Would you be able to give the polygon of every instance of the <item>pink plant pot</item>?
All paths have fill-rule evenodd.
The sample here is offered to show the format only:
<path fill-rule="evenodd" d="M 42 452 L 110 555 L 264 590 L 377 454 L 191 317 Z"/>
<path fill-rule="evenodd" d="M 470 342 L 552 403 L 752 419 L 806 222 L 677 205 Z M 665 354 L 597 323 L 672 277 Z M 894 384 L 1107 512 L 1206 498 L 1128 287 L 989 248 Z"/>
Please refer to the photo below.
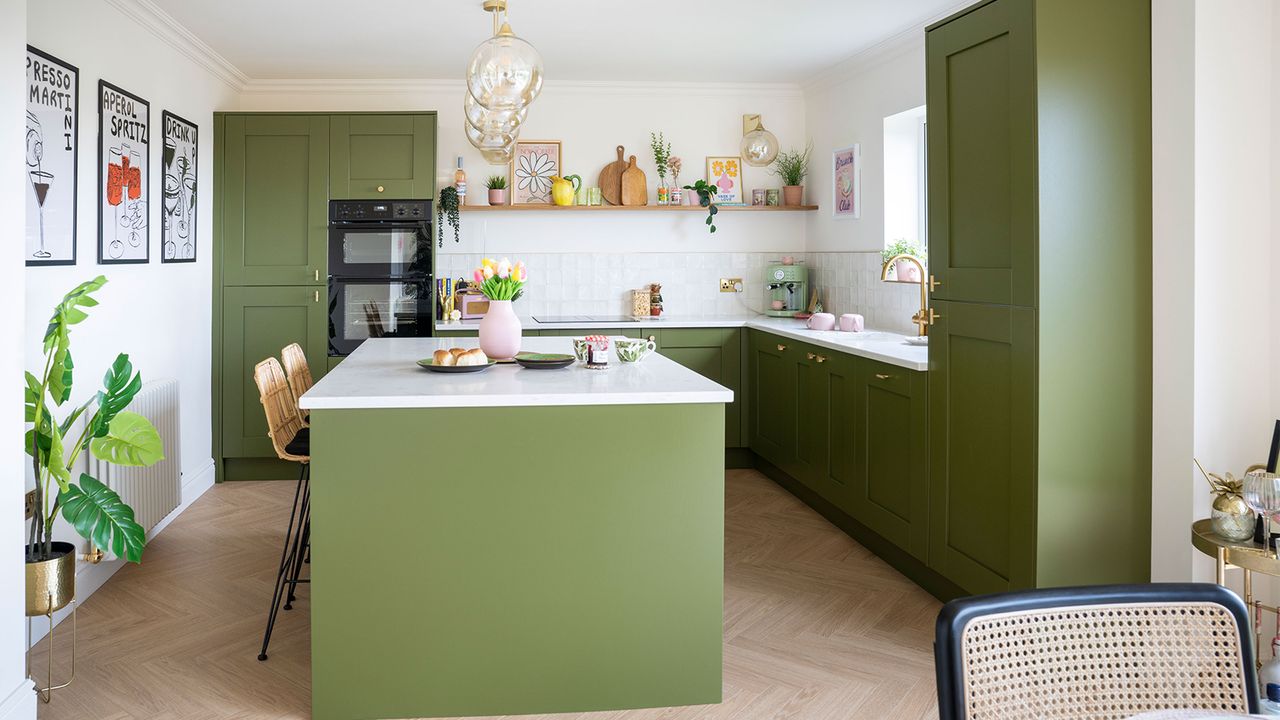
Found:
<path fill-rule="evenodd" d="M 506 189 L 488 189 L 488 203 L 492 206 L 500 206 L 506 204 Z"/>
<path fill-rule="evenodd" d="M 910 261 L 900 260 L 895 263 L 896 280 L 904 282 L 920 282 L 921 277 L 919 267 Z"/>
<path fill-rule="evenodd" d="M 491 360 L 506 360 L 512 358 L 520 351 L 522 336 L 522 325 L 514 312 L 511 300 L 491 300 L 488 309 L 480 323 L 478 332 L 480 347 Z"/>

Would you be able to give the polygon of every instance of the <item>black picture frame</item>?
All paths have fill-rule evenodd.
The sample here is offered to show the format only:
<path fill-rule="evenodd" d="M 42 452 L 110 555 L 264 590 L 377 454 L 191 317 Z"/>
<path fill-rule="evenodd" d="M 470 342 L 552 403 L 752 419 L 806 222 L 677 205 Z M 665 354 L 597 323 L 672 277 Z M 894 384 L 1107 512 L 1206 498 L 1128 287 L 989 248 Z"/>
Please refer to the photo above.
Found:
<path fill-rule="evenodd" d="M 100 78 L 98 86 L 98 253 L 98 264 L 146 264 L 150 262 L 150 215 L 149 208 L 151 183 L 150 140 L 150 103 L 140 97 Z M 108 91 L 132 101 L 145 112 L 145 119 L 139 120 L 134 116 L 123 120 L 122 126 L 140 137 L 129 137 L 129 142 L 135 144 L 142 150 L 125 156 L 121 145 L 121 157 L 138 158 L 146 170 L 139 169 L 139 178 L 123 177 L 122 186 L 116 189 L 117 203 L 109 203 L 109 174 L 107 124 L 108 115 L 117 116 L 124 114 L 113 111 L 108 112 L 106 105 Z M 120 240 L 120 223 L 117 209 L 108 218 L 107 207 L 117 208 L 124 204 L 127 213 L 133 213 L 138 220 L 125 235 L 129 245 L 141 248 L 142 256 L 125 257 L 123 249 L 117 252 L 116 246 L 127 247 Z M 132 203 L 125 203 L 127 189 L 135 185 L 139 188 L 139 198 L 128 198 Z M 134 161 L 130 159 L 129 170 L 122 170 L 122 175 L 130 175 Z M 116 126 L 113 127 L 111 142 L 116 140 Z M 112 230 L 108 245 L 108 225 Z"/>
<path fill-rule="evenodd" d="M 199 129 L 197 124 L 167 110 L 162 110 L 162 144 L 160 186 L 157 195 L 161 201 L 160 214 L 162 219 L 160 260 L 162 264 L 196 262 L 198 254 L 198 177 Z M 182 158 L 189 158 L 187 168 L 180 168 Z M 168 200 L 176 196 L 176 203 L 172 212 Z M 182 223 L 186 224 L 186 236 L 182 235 Z M 174 252 L 171 258 L 169 249 L 172 242 Z M 175 182 L 171 195 L 171 176 Z M 175 142 L 170 146 L 171 132 Z M 169 147 L 175 148 L 172 155 Z M 189 149 L 189 154 L 180 151 Z"/>
<path fill-rule="evenodd" d="M 25 262 L 26 267 L 57 266 L 73 266 L 77 263 L 78 229 L 78 171 L 79 135 L 79 68 L 33 46 L 27 44 L 28 64 L 32 55 L 67 72 L 71 77 L 69 93 L 71 129 L 63 127 L 66 143 L 69 147 L 64 150 L 69 156 L 71 167 L 71 196 L 69 206 L 70 230 L 70 257 L 52 255 L 47 259 L 28 257 Z M 32 74 L 35 70 L 29 66 L 25 72 L 28 99 L 27 103 L 28 117 L 32 114 Z M 44 202 L 38 202 L 38 219 L 44 232 Z M 65 87 L 54 87 L 55 92 L 67 92 Z M 35 180 L 28 169 L 34 194 Z M 24 253 L 28 252 L 24 231 Z M 37 167 L 37 171 L 43 171 L 43 167 Z"/>

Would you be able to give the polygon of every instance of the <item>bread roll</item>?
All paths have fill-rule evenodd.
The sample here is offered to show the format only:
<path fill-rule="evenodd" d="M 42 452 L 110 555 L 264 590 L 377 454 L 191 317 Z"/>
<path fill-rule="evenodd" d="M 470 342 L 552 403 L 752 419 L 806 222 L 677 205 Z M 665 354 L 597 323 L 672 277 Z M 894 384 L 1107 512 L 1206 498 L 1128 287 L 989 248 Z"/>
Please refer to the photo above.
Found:
<path fill-rule="evenodd" d="M 468 351 L 463 348 L 454 347 L 449 349 L 448 352 L 451 353 L 454 358 L 456 358 Z"/>
<path fill-rule="evenodd" d="M 456 359 L 456 364 L 460 366 L 467 366 L 484 365 L 488 363 L 488 358 L 482 350 L 477 348 L 466 351 Z"/>
<path fill-rule="evenodd" d="M 451 366 L 455 365 L 455 357 L 450 351 L 441 349 L 442 350 L 436 350 L 433 354 L 433 364 L 440 366 Z"/>

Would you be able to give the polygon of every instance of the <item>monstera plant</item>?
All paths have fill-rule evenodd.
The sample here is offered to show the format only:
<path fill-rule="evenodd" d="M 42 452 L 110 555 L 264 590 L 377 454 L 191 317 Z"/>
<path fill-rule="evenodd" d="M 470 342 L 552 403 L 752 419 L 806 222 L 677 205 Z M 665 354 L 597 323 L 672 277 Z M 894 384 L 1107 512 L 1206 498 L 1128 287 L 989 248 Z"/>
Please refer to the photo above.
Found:
<path fill-rule="evenodd" d="M 88 317 L 87 310 L 99 304 L 91 295 L 105 285 L 107 279 L 101 275 L 69 291 L 55 308 L 43 338 L 44 367 L 41 376 L 26 372 L 25 417 L 31 426 L 26 435 L 26 452 L 31 456 L 36 480 L 36 508 L 32 517 L 26 555 L 27 564 L 49 561 L 54 556 L 53 527 L 59 512 L 81 536 L 131 562 L 140 562 L 145 542 L 145 530 L 135 521 L 133 509 L 101 481 L 83 472 L 74 480 L 71 473 L 86 450 L 100 460 L 123 466 L 150 466 L 163 459 L 163 445 L 155 427 L 143 416 L 125 409 L 142 386 L 141 373 L 135 373 L 127 354 L 119 354 L 104 376 L 102 389 L 77 406 L 71 407 L 61 421 L 54 417 L 53 410 L 67 404 L 72 394 L 74 364 L 70 350 L 70 330 Z"/>

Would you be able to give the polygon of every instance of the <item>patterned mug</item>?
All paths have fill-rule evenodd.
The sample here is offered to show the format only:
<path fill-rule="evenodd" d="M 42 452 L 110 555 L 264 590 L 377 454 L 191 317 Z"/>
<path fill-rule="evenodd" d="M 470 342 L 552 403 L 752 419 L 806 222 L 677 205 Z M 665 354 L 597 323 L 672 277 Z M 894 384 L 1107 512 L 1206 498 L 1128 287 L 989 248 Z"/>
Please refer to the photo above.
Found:
<path fill-rule="evenodd" d="M 621 338 L 614 341 L 616 354 L 621 362 L 628 363 L 635 363 L 639 362 L 656 350 L 656 343 L 652 340 L 636 338 Z"/>

